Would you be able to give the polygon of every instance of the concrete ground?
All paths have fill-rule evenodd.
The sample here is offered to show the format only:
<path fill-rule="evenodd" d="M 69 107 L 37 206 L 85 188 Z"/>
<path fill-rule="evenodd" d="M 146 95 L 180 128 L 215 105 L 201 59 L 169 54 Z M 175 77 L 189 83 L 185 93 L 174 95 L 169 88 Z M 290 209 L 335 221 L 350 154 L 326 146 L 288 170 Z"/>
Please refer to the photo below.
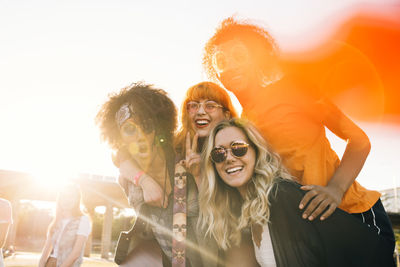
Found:
<path fill-rule="evenodd" d="M 17 252 L 15 254 L 5 259 L 5 266 L 8 267 L 37 267 L 40 256 L 41 255 L 37 253 Z M 82 267 L 114 267 L 118 266 L 112 261 L 109 261 L 102 259 L 97 255 L 93 255 L 92 257 L 88 258 L 85 257 L 83 262 Z"/>

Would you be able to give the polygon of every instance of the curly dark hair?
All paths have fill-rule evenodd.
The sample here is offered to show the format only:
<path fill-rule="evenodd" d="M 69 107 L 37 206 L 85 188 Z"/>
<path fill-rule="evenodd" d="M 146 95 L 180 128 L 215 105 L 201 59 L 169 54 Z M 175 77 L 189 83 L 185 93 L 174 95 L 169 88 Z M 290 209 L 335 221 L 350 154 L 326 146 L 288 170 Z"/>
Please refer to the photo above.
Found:
<path fill-rule="evenodd" d="M 212 37 L 207 42 L 204 48 L 203 55 L 203 66 L 205 71 L 209 78 L 215 81 L 219 81 L 215 70 L 212 64 L 214 54 L 216 46 L 231 40 L 237 39 L 244 43 L 249 49 L 251 56 L 256 62 L 256 63 L 261 70 L 269 69 L 270 65 L 267 59 L 273 57 L 277 57 L 279 49 L 275 41 L 268 31 L 259 26 L 256 25 L 250 21 L 246 20 L 238 20 L 232 16 L 225 19 L 220 23 Z"/>
<path fill-rule="evenodd" d="M 177 112 L 174 104 L 165 91 L 161 89 L 157 89 L 150 85 L 143 82 L 138 82 L 124 88 L 117 93 L 113 93 L 109 95 L 109 99 L 103 104 L 95 119 L 96 123 L 100 129 L 102 140 L 106 141 L 114 150 L 118 150 L 124 146 L 120 134 L 119 127 L 116 121 L 116 114 L 123 104 L 129 103 L 133 113 L 135 122 L 141 127 L 144 132 L 150 132 L 155 131 L 155 142 L 163 142 L 172 146 L 174 134 L 177 124 Z"/>

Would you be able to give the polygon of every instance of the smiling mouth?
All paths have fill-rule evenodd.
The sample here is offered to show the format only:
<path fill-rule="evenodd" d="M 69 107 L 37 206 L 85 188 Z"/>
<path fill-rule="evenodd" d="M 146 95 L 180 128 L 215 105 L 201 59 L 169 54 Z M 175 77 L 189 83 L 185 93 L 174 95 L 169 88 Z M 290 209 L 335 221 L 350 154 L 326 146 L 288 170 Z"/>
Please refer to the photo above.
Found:
<path fill-rule="evenodd" d="M 197 128 L 202 128 L 207 127 L 210 123 L 210 121 L 205 119 L 197 119 L 199 120 L 195 120 L 195 124 Z"/>
<path fill-rule="evenodd" d="M 243 170 L 244 167 L 242 166 L 237 166 L 239 167 L 235 167 L 229 168 L 225 170 L 227 174 L 234 174 L 238 173 Z"/>

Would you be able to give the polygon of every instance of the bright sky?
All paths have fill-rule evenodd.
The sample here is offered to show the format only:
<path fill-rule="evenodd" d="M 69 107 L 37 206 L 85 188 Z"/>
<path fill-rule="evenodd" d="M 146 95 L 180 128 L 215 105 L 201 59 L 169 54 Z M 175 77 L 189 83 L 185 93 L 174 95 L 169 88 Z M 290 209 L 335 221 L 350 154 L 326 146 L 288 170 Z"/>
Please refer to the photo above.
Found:
<path fill-rule="evenodd" d="M 201 57 L 202 47 L 220 21 L 228 16 L 236 14 L 240 17 L 254 19 L 266 26 L 277 39 L 284 51 L 304 46 L 304 40 L 316 41 L 314 33 L 318 25 L 325 24 L 324 35 L 329 33 L 329 22 L 335 23 L 352 12 L 355 6 L 396 1 L 374 0 L 367 1 L 355 0 L 277 0 L 243 1 L 235 0 L 213 1 L 132 1 L 126 0 L 112 1 L 98 0 L 94 1 L 0 0 L 0 169 L 25 171 L 53 179 L 84 172 L 117 176 L 117 171 L 112 164 L 108 147 L 100 142 L 99 132 L 94 123 L 95 114 L 110 92 L 114 92 L 134 81 L 144 80 L 168 91 L 178 107 L 188 86 L 206 79 L 201 68 Z M 400 149 L 399 128 L 389 125 L 361 124 L 371 139 L 373 150 L 359 179 L 365 186 L 375 189 L 383 189 L 393 186 L 395 180 L 400 186 L 400 174 L 395 155 Z M 340 154 L 344 146 L 343 142 L 333 141 L 333 146 Z"/>

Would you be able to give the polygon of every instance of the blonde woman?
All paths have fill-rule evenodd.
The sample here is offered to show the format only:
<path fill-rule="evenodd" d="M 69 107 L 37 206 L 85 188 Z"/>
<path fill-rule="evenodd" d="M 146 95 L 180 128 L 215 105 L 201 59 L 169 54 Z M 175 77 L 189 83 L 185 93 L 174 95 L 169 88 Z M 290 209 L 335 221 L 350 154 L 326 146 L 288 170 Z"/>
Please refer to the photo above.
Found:
<path fill-rule="evenodd" d="M 83 255 L 86 241 L 91 231 L 91 225 L 89 217 L 83 214 L 80 208 L 81 200 L 81 193 L 79 187 L 76 185 L 69 185 L 62 189 L 57 198 L 56 211 L 56 215 L 49 227 L 47 237 L 39 263 L 39 267 L 77 267 L 81 266 L 83 259 Z"/>
<path fill-rule="evenodd" d="M 291 180 L 291 177 L 281 164 L 278 156 L 269 150 L 267 145 L 257 130 L 247 122 L 237 119 L 219 123 L 211 133 L 202 156 L 202 163 L 204 171 L 199 195 L 200 209 L 200 226 L 206 229 L 207 234 L 213 236 L 221 248 L 225 250 L 240 243 L 242 230 L 250 226 L 257 260 L 260 266 L 394 266 L 390 245 L 389 241 L 352 216 L 338 209 L 324 222 L 303 220 L 298 205 L 299 201 L 304 195 L 304 191 L 300 189 L 300 185 Z"/>

